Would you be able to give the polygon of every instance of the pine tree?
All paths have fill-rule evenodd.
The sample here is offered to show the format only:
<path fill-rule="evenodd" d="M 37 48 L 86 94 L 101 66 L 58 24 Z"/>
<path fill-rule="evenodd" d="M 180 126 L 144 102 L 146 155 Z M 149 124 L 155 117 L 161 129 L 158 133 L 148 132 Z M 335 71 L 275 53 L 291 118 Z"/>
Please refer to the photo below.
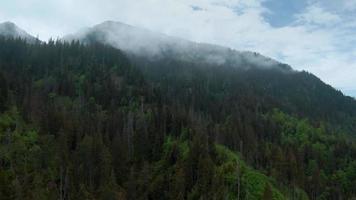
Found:
<path fill-rule="evenodd" d="M 0 71 L 0 112 L 3 112 L 5 110 L 6 106 L 7 99 L 8 95 L 8 88 L 7 83 L 4 77 Z"/>
<path fill-rule="evenodd" d="M 10 200 L 14 199 L 14 189 L 12 187 L 11 179 L 9 178 L 9 174 L 5 172 L 0 169 L 0 195 L 1 199 L 6 200 Z"/>

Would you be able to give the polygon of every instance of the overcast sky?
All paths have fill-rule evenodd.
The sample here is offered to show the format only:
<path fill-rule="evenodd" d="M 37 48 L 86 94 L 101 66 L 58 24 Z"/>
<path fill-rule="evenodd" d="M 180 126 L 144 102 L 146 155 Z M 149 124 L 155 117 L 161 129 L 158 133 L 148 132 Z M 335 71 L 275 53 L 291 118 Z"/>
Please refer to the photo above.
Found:
<path fill-rule="evenodd" d="M 196 41 L 223 45 L 239 50 L 246 50 L 255 51 L 291 65 L 295 69 L 306 70 L 315 74 L 327 83 L 349 95 L 356 96 L 356 0 L 201 0 L 49 0 L 0 0 L 0 21 L 11 21 L 27 31 L 43 40 L 60 37 L 66 34 L 75 32 L 84 27 L 92 26 L 107 20 L 120 21 L 129 24 L 146 28 L 155 31 Z"/>

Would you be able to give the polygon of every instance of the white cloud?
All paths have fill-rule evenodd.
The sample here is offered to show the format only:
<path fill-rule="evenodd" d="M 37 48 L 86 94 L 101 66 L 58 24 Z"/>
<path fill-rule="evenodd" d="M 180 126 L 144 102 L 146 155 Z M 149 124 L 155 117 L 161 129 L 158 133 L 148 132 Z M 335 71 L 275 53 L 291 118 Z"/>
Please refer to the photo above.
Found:
<path fill-rule="evenodd" d="M 344 5 L 343 5 L 345 9 L 351 11 L 356 10 L 356 0 L 346 0 L 346 1 L 344 0 Z"/>
<path fill-rule="evenodd" d="M 308 6 L 305 12 L 301 14 L 297 15 L 298 21 L 298 23 L 305 24 L 328 25 L 326 26 L 335 25 L 337 22 L 338 24 L 341 20 L 341 18 L 336 14 L 334 14 L 325 10 L 320 6 L 316 4 L 315 4 Z"/>
<path fill-rule="evenodd" d="M 356 9 L 356 0 L 339 0 L 341 4 L 342 10 L 349 11 L 355 11 Z"/>

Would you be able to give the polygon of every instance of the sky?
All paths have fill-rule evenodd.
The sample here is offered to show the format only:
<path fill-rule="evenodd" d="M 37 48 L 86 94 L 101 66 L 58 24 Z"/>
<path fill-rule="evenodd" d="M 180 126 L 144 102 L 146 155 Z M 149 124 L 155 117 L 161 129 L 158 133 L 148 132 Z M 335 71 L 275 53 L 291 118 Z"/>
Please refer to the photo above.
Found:
<path fill-rule="evenodd" d="M 342 91 L 347 95 L 356 97 L 356 0 L 217 0 L 81 0 L 0 0 L 0 21 L 12 21 L 31 34 L 45 40 L 61 37 L 67 34 L 76 32 L 83 28 L 95 25 L 107 20 L 117 21 L 198 42 L 217 44 L 240 50 L 254 51 L 291 65 L 295 69 L 308 71 L 316 75 L 325 82 Z"/>

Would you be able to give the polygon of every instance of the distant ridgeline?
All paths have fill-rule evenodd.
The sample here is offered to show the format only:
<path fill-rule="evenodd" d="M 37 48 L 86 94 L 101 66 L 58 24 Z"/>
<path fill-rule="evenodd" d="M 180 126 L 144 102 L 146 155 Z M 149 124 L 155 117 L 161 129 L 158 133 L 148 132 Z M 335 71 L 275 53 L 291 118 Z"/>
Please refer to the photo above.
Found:
<path fill-rule="evenodd" d="M 85 42 L 70 42 L 50 41 L 46 43 L 29 43 L 24 40 L 0 36 L 0 199 L 175 199 L 249 199 L 351 199 L 356 197 L 356 138 L 356 101 L 327 85 L 311 74 L 292 70 L 289 66 L 270 60 L 268 64 L 259 64 L 266 59 L 255 53 L 243 53 L 229 50 L 233 58 L 222 53 L 217 57 L 206 56 L 201 52 L 217 51 L 194 44 L 198 50 L 181 51 L 165 48 L 156 55 L 139 54 L 125 48 L 118 50 L 118 46 L 108 44 L 104 36 L 99 40 L 92 36 Z M 209 59 L 221 61 L 210 63 Z"/>
<path fill-rule="evenodd" d="M 39 42 L 39 40 L 26 32 L 20 28 L 15 25 L 14 23 L 10 22 L 3 22 L 5 23 L 0 23 L 0 36 L 8 38 L 18 38 L 25 39 L 26 41 L 30 43 Z"/>

